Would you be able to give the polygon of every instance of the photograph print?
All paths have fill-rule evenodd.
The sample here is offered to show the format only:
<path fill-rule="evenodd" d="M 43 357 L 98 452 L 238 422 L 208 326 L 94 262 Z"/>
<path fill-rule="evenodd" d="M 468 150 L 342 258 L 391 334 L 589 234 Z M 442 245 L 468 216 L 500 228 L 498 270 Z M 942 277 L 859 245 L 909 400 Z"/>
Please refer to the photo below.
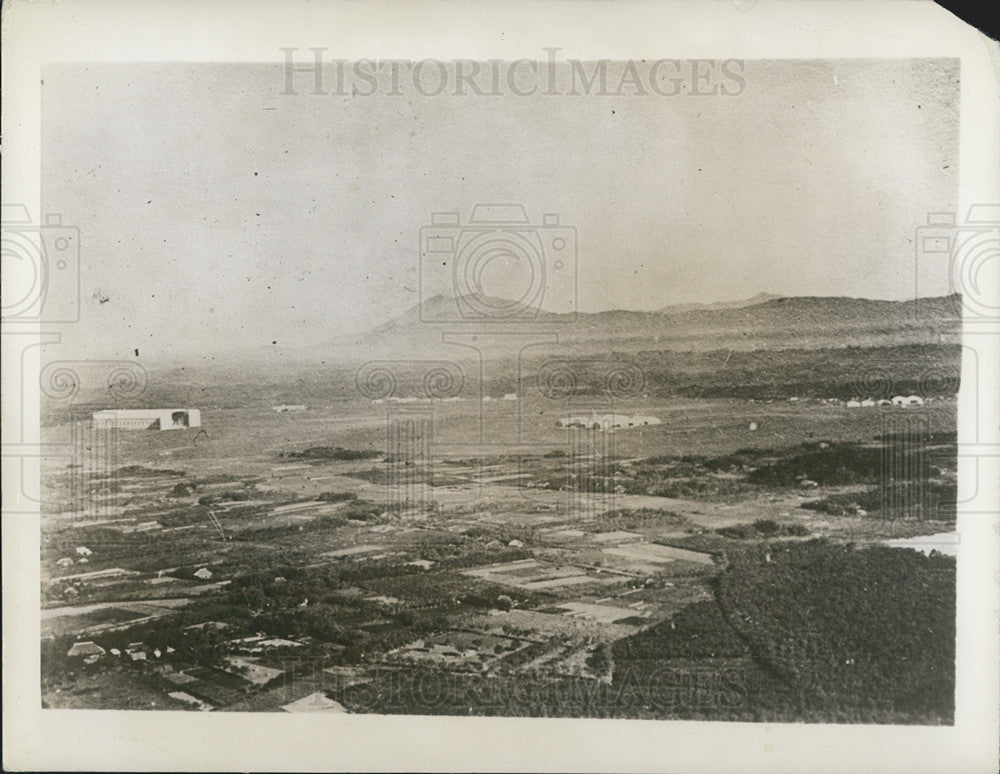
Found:
<path fill-rule="evenodd" d="M 41 706 L 58 709 L 592 718 L 951 726 L 955 722 L 957 435 L 964 316 L 995 317 L 976 270 L 1000 223 L 996 206 L 959 207 L 959 62 L 955 59 L 577 59 L 555 46 L 530 59 L 348 60 L 307 44 L 279 49 L 270 63 L 48 63 L 41 71 L 41 210 L 4 204 L 4 250 L 47 259 L 45 287 L 4 305 L 4 326 L 31 319 L 60 332 L 41 346 L 42 441 L 65 451 L 41 463 Z"/>

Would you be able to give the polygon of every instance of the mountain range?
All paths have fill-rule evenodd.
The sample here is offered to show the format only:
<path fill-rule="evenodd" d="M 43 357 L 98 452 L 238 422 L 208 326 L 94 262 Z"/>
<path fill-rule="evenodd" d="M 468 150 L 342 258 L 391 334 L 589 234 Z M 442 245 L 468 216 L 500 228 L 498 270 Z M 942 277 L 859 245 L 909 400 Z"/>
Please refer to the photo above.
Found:
<path fill-rule="evenodd" d="M 788 297 L 760 294 L 744 300 L 704 304 L 679 304 L 652 311 L 612 310 L 592 313 L 562 314 L 543 312 L 527 320 L 470 319 L 468 301 L 440 294 L 410 308 L 400 315 L 361 334 L 335 337 L 319 345 L 269 353 L 283 360 L 334 363 L 378 359 L 460 358 L 474 355 L 469 346 L 481 348 L 488 359 L 509 357 L 531 342 L 553 339 L 552 351 L 580 355 L 663 350 L 682 351 L 833 348 L 847 346 L 887 346 L 937 342 L 961 325 L 961 298 L 957 295 L 897 301 L 839 297 Z M 497 308 L 507 303 L 501 299 L 484 299 Z M 444 342 L 443 336 L 466 345 L 464 349 Z"/>
<path fill-rule="evenodd" d="M 764 293 L 760 293 L 750 298 L 741 300 L 704 303 L 690 303 L 669 305 L 655 311 L 659 314 L 680 314 L 693 311 L 703 310 L 736 309 L 758 305 L 770 301 L 783 298 L 779 295 Z"/>

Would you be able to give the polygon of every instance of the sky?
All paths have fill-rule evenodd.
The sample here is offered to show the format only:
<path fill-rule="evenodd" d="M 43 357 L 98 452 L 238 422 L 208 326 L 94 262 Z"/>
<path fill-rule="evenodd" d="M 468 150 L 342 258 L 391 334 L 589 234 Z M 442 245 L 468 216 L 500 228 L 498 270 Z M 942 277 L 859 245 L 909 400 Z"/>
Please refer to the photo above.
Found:
<path fill-rule="evenodd" d="M 579 311 L 659 308 L 670 304 L 740 299 L 761 293 L 903 299 L 913 296 L 914 231 L 931 213 L 956 209 L 958 175 L 958 66 L 954 60 L 831 60 L 827 61 L 746 61 L 740 93 L 714 96 L 638 94 L 631 88 L 621 94 L 460 96 L 452 91 L 425 97 L 406 82 L 393 95 L 383 82 L 372 96 L 311 95 L 311 74 L 296 76 L 297 95 L 284 95 L 285 73 L 281 64 L 57 64 L 43 70 L 42 209 L 81 229 L 81 321 L 62 337 L 66 346 L 83 357 L 172 356 L 272 345 L 308 345 L 369 329 L 437 292 L 449 292 L 450 275 L 421 257 L 421 233 L 434 212 L 457 211 L 464 225 L 477 203 L 520 203 L 535 226 L 545 213 L 558 213 L 560 226 L 575 226 L 575 255 L 556 280 Z M 488 276 L 490 294 L 504 294 L 503 257 Z M 920 287 L 923 296 L 950 292 L 943 273 Z"/>

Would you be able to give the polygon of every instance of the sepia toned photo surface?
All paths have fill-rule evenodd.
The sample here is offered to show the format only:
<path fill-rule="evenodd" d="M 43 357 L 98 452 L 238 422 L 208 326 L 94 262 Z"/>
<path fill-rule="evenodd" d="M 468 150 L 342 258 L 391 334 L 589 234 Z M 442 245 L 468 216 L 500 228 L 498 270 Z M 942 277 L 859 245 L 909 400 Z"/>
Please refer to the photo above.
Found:
<path fill-rule="evenodd" d="M 872 723 L 951 724 L 954 714 L 956 434 L 961 304 L 947 262 L 956 235 L 959 68 L 955 60 L 615 61 L 320 63 L 311 50 L 289 50 L 273 65 L 53 65 L 42 72 L 42 203 L 63 218 L 41 228 L 47 246 L 69 239 L 65 286 L 52 287 L 42 310 L 79 318 L 53 352 L 79 352 L 80 360 L 52 359 L 41 372 L 45 440 L 73 448 L 73 460 L 45 466 L 42 529 L 42 703 L 52 708 L 380 713 Z M 85 276 L 77 265 L 76 235 L 88 252 Z"/>
<path fill-rule="evenodd" d="M 1000 319 L 1000 153 L 979 131 L 1000 122 L 998 87 L 973 37 L 923 3 L 869 3 L 863 30 L 827 8 L 783 18 L 769 2 L 705 4 L 668 35 L 671 5 L 638 2 L 613 20 L 604 5 L 566 4 L 577 16 L 479 9 L 446 25 L 452 4 L 431 4 L 420 22 L 395 4 L 309 6 L 292 22 L 251 15 L 230 29 L 206 10 L 181 23 L 152 2 L 147 18 L 94 1 L 73 16 L 49 3 L 4 20 L 66 46 L 24 68 L 7 64 L 3 222 L 5 704 L 23 708 L 4 718 L 8 768 L 212 770 L 943 770 L 987 771 L 996 754 L 997 384 Z M 899 31 L 893 45 L 873 35 L 879 25 Z"/>

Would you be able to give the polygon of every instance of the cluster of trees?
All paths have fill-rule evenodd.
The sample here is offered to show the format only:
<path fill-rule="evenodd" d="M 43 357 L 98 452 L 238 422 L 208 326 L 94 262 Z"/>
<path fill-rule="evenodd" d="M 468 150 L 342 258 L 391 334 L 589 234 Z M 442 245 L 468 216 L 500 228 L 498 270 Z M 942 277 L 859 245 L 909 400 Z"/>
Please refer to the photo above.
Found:
<path fill-rule="evenodd" d="M 615 686 L 630 680 L 656 685 L 656 676 L 674 664 L 740 664 L 741 686 L 733 686 L 745 701 L 729 706 L 729 718 L 784 721 L 915 723 L 950 723 L 954 712 L 955 626 L 955 559 L 881 546 L 862 549 L 816 540 L 806 542 L 730 548 L 728 566 L 716 579 L 715 600 L 695 603 L 666 621 L 613 644 L 610 652 Z M 591 655 L 594 669 L 607 667 L 604 653 Z"/>
<path fill-rule="evenodd" d="M 749 524 L 743 524 L 720 528 L 715 531 L 722 536 L 734 539 L 745 539 L 766 538 L 782 536 L 806 536 L 810 534 L 807 526 L 797 523 L 783 524 L 770 519 L 761 519 Z"/>
<path fill-rule="evenodd" d="M 354 450 L 341 447 L 318 446 L 299 451 L 286 451 L 280 453 L 279 457 L 296 460 L 332 460 L 347 461 L 369 459 L 383 456 L 383 452 L 371 449 Z"/>
<path fill-rule="evenodd" d="M 811 711 L 878 722 L 950 722 L 954 712 L 955 660 L 955 558 L 881 546 L 862 549 L 815 540 L 768 547 L 749 547 L 731 553 L 729 567 L 717 577 L 717 599 L 728 621 L 749 645 L 757 660 L 782 677 L 791 690 L 791 697 L 763 696 L 758 698 L 798 716 Z"/>
<path fill-rule="evenodd" d="M 883 477 L 883 449 L 854 443 L 842 443 L 792 454 L 752 470 L 747 477 L 748 482 L 764 486 L 780 488 L 793 486 L 803 477 L 825 486 L 831 486 L 876 483 Z"/>
<path fill-rule="evenodd" d="M 163 476 L 176 477 L 183 477 L 187 475 L 184 471 L 172 469 L 157 469 L 151 468 L 141 465 L 129 465 L 116 469 L 113 475 L 118 478 L 125 477 L 159 477 Z"/>
<path fill-rule="evenodd" d="M 372 522 L 380 520 L 389 509 L 384 505 L 357 498 L 354 494 L 333 500 L 347 503 L 334 513 L 323 514 L 304 522 L 274 525 L 245 530 L 239 533 L 239 539 L 252 540 L 276 540 L 305 533 L 331 530 L 346 525 L 349 520 Z M 322 495 L 317 499 L 326 499 Z M 340 493 L 326 493 L 333 495 Z"/>
<path fill-rule="evenodd" d="M 801 507 L 833 515 L 853 515 L 863 510 L 872 517 L 884 519 L 911 518 L 918 515 L 924 518 L 935 518 L 944 521 L 954 521 L 956 512 L 957 482 L 953 480 L 944 480 L 887 482 L 860 492 L 835 493 L 823 498 L 802 503 Z M 922 506 L 916 509 L 915 504 Z"/>
<path fill-rule="evenodd" d="M 628 357 L 645 375 L 645 393 L 659 397 L 784 399 L 792 396 L 849 399 L 863 392 L 856 374 L 886 374 L 885 384 L 873 386 L 864 397 L 890 397 L 894 394 L 920 394 L 929 368 L 942 369 L 949 377 L 945 390 L 954 395 L 959 385 L 961 345 L 942 343 L 889 346 L 853 346 L 815 349 L 771 348 L 742 351 L 726 349 L 702 351 L 652 350 L 641 351 Z M 606 389 L 601 366 L 582 359 L 569 362 L 577 381 L 575 395 L 600 395 Z M 488 369 L 486 381 L 488 390 L 495 395 L 518 388 L 509 374 L 516 370 L 502 361 Z M 540 370 L 544 360 L 526 363 L 527 370 Z"/>
<path fill-rule="evenodd" d="M 956 433 L 929 433 L 919 442 L 890 435 L 882 436 L 878 445 L 857 443 L 811 444 L 799 446 L 795 453 L 784 453 L 779 459 L 755 468 L 746 476 L 749 482 L 768 487 L 788 487 L 804 477 L 823 485 L 845 485 L 882 483 L 890 473 L 897 481 L 918 479 L 925 480 L 935 473 L 941 474 L 940 468 L 933 469 L 928 463 L 928 447 L 932 445 L 952 446 L 945 453 L 938 448 L 933 459 L 954 471 L 956 450 L 954 446 Z"/>
<path fill-rule="evenodd" d="M 805 478 L 824 486 L 871 484 L 899 487 L 912 479 L 927 484 L 943 508 L 954 501 L 953 482 L 939 480 L 945 470 L 955 470 L 955 432 L 930 432 L 918 443 L 891 435 L 879 436 L 880 444 L 811 441 L 782 449 L 742 448 L 730 454 L 715 456 L 692 455 L 651 457 L 624 467 L 606 463 L 602 469 L 567 469 L 565 465 L 538 465 L 534 471 L 532 485 L 556 489 L 570 488 L 595 493 L 618 491 L 626 493 L 690 499 L 729 499 L 768 489 L 793 487 Z M 873 502 L 858 505 L 870 511 L 876 507 Z M 935 465 L 929 465 L 932 446 Z M 899 480 L 887 481 L 890 474 Z M 739 478 L 722 474 L 742 474 Z"/>
<path fill-rule="evenodd" d="M 690 523 L 686 518 L 670 510 L 649 508 L 621 509 L 606 512 L 601 514 L 594 519 L 583 524 L 582 528 L 594 532 L 600 532 L 620 530 L 641 530 L 669 526 L 674 527 L 685 526 Z"/>
<path fill-rule="evenodd" d="M 706 600 L 689 606 L 671 618 L 630 637 L 615 642 L 612 651 L 616 670 L 622 673 L 634 670 L 642 664 L 652 670 L 659 668 L 666 659 L 696 659 L 745 657 L 750 653 L 724 616 L 714 600 Z"/>
<path fill-rule="evenodd" d="M 879 393 L 864 397 L 889 397 L 893 394 L 919 393 L 928 367 L 943 368 L 954 374 L 951 389 L 957 392 L 962 346 L 955 344 L 920 344 L 889 347 L 848 347 L 833 349 L 768 349 L 749 351 L 679 352 L 645 352 L 637 354 L 637 361 L 646 375 L 650 393 L 659 396 L 679 395 L 684 397 L 782 399 L 792 396 L 849 399 L 860 394 L 856 374 L 871 373 L 888 374 L 890 378 Z"/>
<path fill-rule="evenodd" d="M 359 499 L 358 498 L 357 494 L 352 492 L 336 492 L 330 491 L 319 494 L 315 499 L 325 502 L 347 502 Z"/>

